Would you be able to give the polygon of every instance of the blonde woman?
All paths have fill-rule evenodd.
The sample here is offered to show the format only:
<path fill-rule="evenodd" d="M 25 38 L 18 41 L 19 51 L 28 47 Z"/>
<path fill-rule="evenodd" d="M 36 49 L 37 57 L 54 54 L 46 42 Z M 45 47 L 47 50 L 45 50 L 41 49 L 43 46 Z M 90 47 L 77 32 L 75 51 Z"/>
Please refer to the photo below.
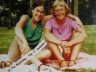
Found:
<path fill-rule="evenodd" d="M 70 10 L 68 6 L 64 1 L 65 0 L 55 0 L 55 2 L 53 4 L 53 15 L 54 17 L 46 22 L 45 27 L 45 37 L 48 42 L 49 47 L 52 51 L 56 58 L 59 60 L 61 68 L 62 67 L 67 66 L 71 66 L 75 64 L 76 62 L 76 57 L 77 57 L 79 52 L 81 48 L 81 45 L 85 38 L 86 38 L 86 34 L 82 25 L 78 25 L 76 22 L 76 21 L 73 20 L 67 17 L 67 16 L 70 12 Z M 64 50 L 63 51 L 63 53 L 61 53 L 60 49 Z M 75 31 L 76 33 L 74 34 L 73 32 Z"/>

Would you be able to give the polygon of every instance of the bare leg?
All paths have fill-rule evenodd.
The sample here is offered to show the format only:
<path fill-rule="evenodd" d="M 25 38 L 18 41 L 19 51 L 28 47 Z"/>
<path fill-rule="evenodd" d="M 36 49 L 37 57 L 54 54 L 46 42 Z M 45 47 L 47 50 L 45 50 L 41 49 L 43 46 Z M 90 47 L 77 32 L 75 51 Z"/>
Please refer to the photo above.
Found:
<path fill-rule="evenodd" d="M 12 43 L 10 47 L 9 48 L 8 54 L 9 56 L 10 61 L 15 62 L 19 59 L 21 58 L 22 54 L 21 50 L 22 48 L 22 43 L 16 36 Z M 37 59 L 42 60 L 44 60 L 50 57 L 51 55 L 51 53 L 49 49 L 45 49 L 43 50 L 36 55 Z M 26 62 L 26 64 L 31 64 L 33 62 L 29 60 L 29 61 Z"/>
<path fill-rule="evenodd" d="M 51 53 L 49 49 L 45 49 L 41 51 L 36 56 L 37 59 L 39 59 L 39 60 L 45 60 L 45 59 L 48 59 L 51 56 Z M 22 48 L 21 46 L 22 46 L 22 42 L 18 39 L 19 47 L 21 51 Z M 32 60 L 28 60 L 25 64 L 32 64 Z M 30 50 L 32 50 L 30 49 Z M 22 53 L 22 52 L 21 53 Z M 22 54 L 23 55 L 23 54 Z"/>
<path fill-rule="evenodd" d="M 69 66 L 75 65 L 76 63 L 76 59 L 79 53 L 81 48 L 81 44 L 78 44 L 74 46 L 71 54 L 71 57 L 69 62 Z"/>
<path fill-rule="evenodd" d="M 81 43 L 79 44 L 74 45 L 72 50 L 71 59 L 69 60 L 71 60 L 69 64 L 69 66 L 71 66 L 75 64 L 75 63 L 74 59 L 75 61 L 80 51 L 82 43 Z M 78 36 L 78 33 L 76 33 L 73 37 L 72 39 Z"/>
<path fill-rule="evenodd" d="M 9 55 L 11 61 L 17 61 L 21 57 L 21 51 L 20 51 L 20 47 L 18 46 L 18 42 L 16 38 L 13 40 L 12 44 L 9 49 L 8 55 Z M 49 57 L 50 55 L 49 55 L 50 54 L 50 51 L 46 49 L 41 52 L 37 55 L 36 56 L 41 59 L 41 57 L 43 58 L 44 57 L 47 58 L 47 56 Z M 30 59 L 31 63 L 33 62 L 36 66 L 40 66 L 43 63 L 39 61 L 39 59 L 36 58 L 36 57 L 32 56 L 32 58 Z M 43 69 L 45 69 L 48 66 L 42 65 L 42 67 L 40 67 L 40 70 L 42 70 L 43 71 Z M 23 46 L 21 44 L 23 43 L 20 43 L 20 41 L 19 41 L 19 45 Z M 19 58 L 16 57 L 20 56 Z M 20 55 L 19 55 L 19 52 L 20 52 Z M 44 54 L 42 52 L 44 52 Z M 47 55 L 46 54 L 47 54 Z M 42 56 L 43 55 L 43 56 Z M 46 55 L 46 56 L 45 55 Z M 1 63 L 1 62 L 0 62 Z M 1 64 L 0 64 L 1 65 Z M 47 69 L 48 70 L 48 69 Z"/>
<path fill-rule="evenodd" d="M 60 67 L 63 67 L 67 65 L 68 64 L 64 59 L 61 53 L 58 45 L 52 43 L 48 43 L 48 44 L 50 48 L 53 52 L 55 56 L 59 61 L 60 63 Z"/>
<path fill-rule="evenodd" d="M 43 49 L 43 50 L 39 52 L 36 56 L 36 58 L 38 58 L 40 60 L 46 59 L 50 57 L 51 55 L 51 53 L 49 49 Z M 20 46 L 22 46 L 22 42 L 18 39 L 18 42 L 20 50 L 23 48 Z M 30 48 L 29 52 L 31 50 Z"/>
<path fill-rule="evenodd" d="M 51 53 L 49 49 L 45 49 L 41 51 L 36 55 L 36 57 L 37 59 L 41 61 L 45 60 L 51 57 Z M 32 60 L 28 60 L 25 64 L 32 64 Z"/>
<path fill-rule="evenodd" d="M 19 48 L 17 38 L 15 37 L 10 47 L 9 48 L 8 54 L 10 61 L 15 62 L 21 57 L 21 53 Z"/>
<path fill-rule="evenodd" d="M 71 59 L 69 60 L 76 60 L 77 57 L 79 52 L 80 52 L 81 46 L 81 44 L 78 44 L 74 46 L 72 52 Z"/>
<path fill-rule="evenodd" d="M 48 43 L 48 44 L 50 48 L 53 52 L 58 60 L 61 62 L 61 61 L 65 59 L 63 58 L 59 48 L 57 45 L 52 43 Z"/>
<path fill-rule="evenodd" d="M 79 52 L 80 52 L 81 47 L 81 43 L 77 44 L 76 44 L 70 47 L 65 48 L 63 54 L 64 59 L 68 61 L 69 62 L 69 66 L 71 66 L 75 64 L 76 62 L 75 61 L 77 57 Z M 80 33 L 75 33 L 77 34 L 73 35 L 72 39 L 77 37 L 79 34 Z"/>
<path fill-rule="evenodd" d="M 77 44 L 73 46 L 72 55 L 71 56 L 71 60 L 76 60 L 77 56 L 80 51 L 81 47 L 81 43 L 79 44 Z M 80 33 L 75 33 L 77 34 L 73 35 L 72 39 L 76 38 L 79 34 Z"/>
<path fill-rule="evenodd" d="M 15 37 L 10 47 L 9 48 L 8 55 L 11 62 L 15 62 L 19 59 L 21 58 L 22 54 L 21 50 L 22 48 L 22 42 L 19 40 L 21 39 L 19 39 L 16 37 Z"/>
<path fill-rule="evenodd" d="M 68 61 L 69 61 L 71 57 L 72 49 L 69 47 L 66 48 L 65 47 L 62 54 L 65 60 Z"/>
<path fill-rule="evenodd" d="M 48 49 L 43 49 L 43 50 L 39 52 L 36 56 L 38 59 L 42 61 L 43 60 L 47 59 L 51 57 L 51 51 Z"/>

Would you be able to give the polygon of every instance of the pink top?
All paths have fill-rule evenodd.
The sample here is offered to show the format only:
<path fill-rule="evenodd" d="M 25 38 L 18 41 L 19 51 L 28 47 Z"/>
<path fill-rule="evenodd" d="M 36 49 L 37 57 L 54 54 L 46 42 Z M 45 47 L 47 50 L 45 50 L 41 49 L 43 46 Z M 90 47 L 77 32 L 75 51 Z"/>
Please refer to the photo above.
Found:
<path fill-rule="evenodd" d="M 45 27 L 46 28 L 51 30 L 51 34 L 52 32 L 54 36 L 59 39 L 63 41 L 63 40 L 68 41 L 70 41 L 72 37 L 73 32 L 75 29 L 75 32 L 77 27 L 78 29 L 78 24 L 75 24 L 77 23 L 73 20 L 67 17 L 63 20 L 65 20 L 62 28 L 59 28 L 59 27 L 56 22 L 55 18 L 53 18 L 46 22 Z"/>

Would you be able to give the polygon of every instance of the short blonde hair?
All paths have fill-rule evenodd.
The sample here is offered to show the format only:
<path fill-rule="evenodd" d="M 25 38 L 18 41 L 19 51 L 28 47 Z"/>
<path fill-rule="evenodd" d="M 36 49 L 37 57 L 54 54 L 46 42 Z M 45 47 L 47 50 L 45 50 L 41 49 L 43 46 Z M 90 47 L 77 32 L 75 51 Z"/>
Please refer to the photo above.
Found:
<path fill-rule="evenodd" d="M 66 15 L 67 15 L 70 13 L 70 9 L 66 2 L 63 0 L 55 0 L 52 6 L 53 11 L 54 13 L 54 7 L 55 9 L 58 5 L 63 6 L 64 6 L 66 10 Z"/>

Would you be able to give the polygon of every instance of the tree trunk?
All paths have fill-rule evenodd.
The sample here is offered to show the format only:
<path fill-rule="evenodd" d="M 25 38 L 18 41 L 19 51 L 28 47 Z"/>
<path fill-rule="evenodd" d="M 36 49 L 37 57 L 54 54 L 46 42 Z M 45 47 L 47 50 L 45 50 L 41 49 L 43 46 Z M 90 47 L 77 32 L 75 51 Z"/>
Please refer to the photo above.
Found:
<path fill-rule="evenodd" d="M 30 9 L 32 6 L 32 1 L 34 0 L 30 0 Z"/>
<path fill-rule="evenodd" d="M 8 29 L 11 29 L 11 0 L 9 0 L 9 16 L 8 25 Z"/>
<path fill-rule="evenodd" d="M 78 16 L 78 8 L 79 10 L 78 6 L 79 7 L 78 3 L 79 1 L 78 0 L 74 0 L 74 15 Z"/>

